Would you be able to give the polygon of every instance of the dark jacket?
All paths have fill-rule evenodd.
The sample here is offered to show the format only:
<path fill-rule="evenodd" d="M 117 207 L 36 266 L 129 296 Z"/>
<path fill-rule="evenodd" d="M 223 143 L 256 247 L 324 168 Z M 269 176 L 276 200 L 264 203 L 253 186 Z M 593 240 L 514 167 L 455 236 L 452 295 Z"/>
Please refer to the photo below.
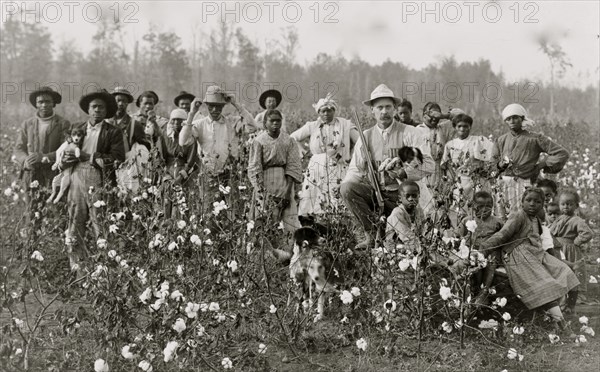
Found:
<path fill-rule="evenodd" d="M 21 125 L 18 134 L 14 153 L 14 157 L 16 161 L 21 168 L 21 178 L 25 176 L 32 181 L 37 180 L 45 186 L 46 181 L 50 181 L 55 173 L 51 169 L 52 165 L 56 159 L 56 151 L 65 140 L 71 126 L 70 122 L 57 114 L 56 113 L 53 119 L 47 130 L 44 138 L 39 141 L 39 135 L 38 118 L 35 116 L 24 121 Z M 49 163 L 38 164 L 32 171 L 25 171 L 23 166 L 26 158 L 31 154 L 37 152 L 50 159 Z"/>
<path fill-rule="evenodd" d="M 116 118 L 107 119 L 106 121 L 118 128 L 122 130 L 124 134 L 124 138 L 127 142 L 124 143 L 125 149 L 126 152 L 130 150 L 134 143 L 138 143 L 145 146 L 149 151 L 151 147 L 149 142 L 146 137 L 143 125 L 139 122 L 134 122 L 129 114 L 125 114 L 120 123 L 117 123 Z"/>

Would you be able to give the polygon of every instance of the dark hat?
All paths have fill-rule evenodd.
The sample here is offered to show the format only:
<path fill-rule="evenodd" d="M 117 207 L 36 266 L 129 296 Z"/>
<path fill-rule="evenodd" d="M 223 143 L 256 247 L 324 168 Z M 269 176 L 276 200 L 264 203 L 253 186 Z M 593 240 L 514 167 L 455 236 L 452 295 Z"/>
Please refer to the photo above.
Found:
<path fill-rule="evenodd" d="M 127 89 L 123 87 L 118 86 L 116 87 L 115 87 L 111 93 L 114 96 L 118 95 L 118 94 L 126 96 L 128 99 L 128 103 L 132 103 L 134 101 L 134 97 L 133 96 Z"/>
<path fill-rule="evenodd" d="M 100 99 L 105 102 L 107 107 L 107 111 L 106 118 L 112 118 L 116 113 L 117 109 L 117 105 L 114 96 L 109 93 L 104 89 L 99 90 L 88 94 L 81 97 L 79 104 L 80 108 L 85 112 L 88 113 L 89 106 L 90 102 L 96 99 Z"/>
<path fill-rule="evenodd" d="M 62 100 L 62 96 L 51 88 L 46 86 L 44 86 L 39 88 L 39 89 L 32 92 L 29 97 L 30 102 L 34 107 L 38 107 L 36 105 L 36 100 L 39 95 L 46 94 L 51 95 L 55 104 L 60 104 Z"/>
<path fill-rule="evenodd" d="M 190 101 L 193 101 L 195 98 L 196 97 L 192 94 L 185 91 L 181 91 L 178 96 L 175 97 L 173 103 L 174 101 L 175 106 L 179 106 L 179 100 L 184 99 L 190 99 Z"/>
<path fill-rule="evenodd" d="M 154 97 L 155 99 L 154 105 L 158 104 L 159 100 L 159 98 L 157 94 L 153 91 L 149 90 L 150 91 L 145 91 L 141 93 L 138 97 L 136 101 L 136 106 L 140 108 L 141 98 L 144 96 L 150 95 Z"/>
<path fill-rule="evenodd" d="M 264 109 L 266 109 L 265 103 L 268 96 L 269 97 L 274 97 L 276 101 L 276 108 L 281 103 L 282 99 L 282 94 L 277 90 L 271 89 L 273 90 L 268 90 L 262 93 L 259 98 L 259 102 L 260 106 Z"/>

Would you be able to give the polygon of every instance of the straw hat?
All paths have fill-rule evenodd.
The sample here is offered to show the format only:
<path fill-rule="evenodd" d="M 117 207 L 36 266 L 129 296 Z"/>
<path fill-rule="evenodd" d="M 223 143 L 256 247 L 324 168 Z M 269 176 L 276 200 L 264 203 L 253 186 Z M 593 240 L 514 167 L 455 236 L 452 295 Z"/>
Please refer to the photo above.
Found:
<path fill-rule="evenodd" d="M 366 105 L 371 106 L 374 100 L 381 98 L 390 98 L 394 101 L 397 106 L 402 102 L 402 99 L 395 96 L 391 89 L 384 84 L 381 84 L 375 88 L 371 93 L 370 99 L 362 102 Z"/>

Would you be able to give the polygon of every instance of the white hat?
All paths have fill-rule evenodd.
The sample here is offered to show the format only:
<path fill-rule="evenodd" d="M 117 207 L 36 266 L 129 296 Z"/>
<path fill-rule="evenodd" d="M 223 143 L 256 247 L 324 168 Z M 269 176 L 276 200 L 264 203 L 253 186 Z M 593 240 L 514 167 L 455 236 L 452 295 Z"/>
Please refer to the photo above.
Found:
<path fill-rule="evenodd" d="M 173 110 L 172 109 L 170 116 L 170 120 L 175 119 L 181 119 L 186 120 L 188 115 L 186 111 L 182 109 L 178 108 Z"/>
<path fill-rule="evenodd" d="M 519 104 L 513 103 L 514 104 L 510 104 L 503 109 L 502 114 L 502 119 L 505 120 L 510 117 L 513 116 L 518 116 L 527 117 L 527 112 L 524 107 Z"/>
<path fill-rule="evenodd" d="M 395 97 L 395 96 L 391 89 L 384 84 L 381 84 L 375 88 L 371 93 L 370 99 L 362 102 L 366 105 L 372 106 L 373 101 L 379 98 L 391 98 L 396 104 L 400 104 L 403 99 Z"/>

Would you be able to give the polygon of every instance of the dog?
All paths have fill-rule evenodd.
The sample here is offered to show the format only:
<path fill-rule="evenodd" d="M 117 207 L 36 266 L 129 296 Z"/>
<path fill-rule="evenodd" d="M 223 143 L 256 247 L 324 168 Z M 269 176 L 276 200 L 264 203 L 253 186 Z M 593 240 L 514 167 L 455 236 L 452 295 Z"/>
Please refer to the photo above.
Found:
<path fill-rule="evenodd" d="M 67 139 L 56 151 L 56 161 L 52 166 L 52 170 L 62 169 L 63 159 L 66 152 L 73 151 L 77 159 L 82 154 L 80 149 L 83 144 L 85 133 L 82 128 L 73 128 Z M 71 181 L 72 167 L 70 167 L 65 169 L 59 174 L 53 178 L 52 185 L 52 193 L 47 202 L 57 204 L 69 188 Z M 48 163 L 50 159 L 43 157 L 42 162 Z"/>
<path fill-rule="evenodd" d="M 326 298 L 328 293 L 338 293 L 335 284 L 340 278 L 339 270 L 333 266 L 334 260 L 331 253 L 321 251 L 326 241 L 316 230 L 310 227 L 303 227 L 298 229 L 294 233 L 294 245 L 292 253 L 281 250 L 276 250 L 275 256 L 283 263 L 288 263 L 289 273 L 290 279 L 295 283 L 299 290 L 296 297 L 300 300 L 304 308 L 312 308 L 314 304 L 314 298 L 317 294 L 317 315 L 313 321 L 317 321 L 323 318 Z M 289 305 L 291 301 L 291 294 L 287 304 Z"/>

